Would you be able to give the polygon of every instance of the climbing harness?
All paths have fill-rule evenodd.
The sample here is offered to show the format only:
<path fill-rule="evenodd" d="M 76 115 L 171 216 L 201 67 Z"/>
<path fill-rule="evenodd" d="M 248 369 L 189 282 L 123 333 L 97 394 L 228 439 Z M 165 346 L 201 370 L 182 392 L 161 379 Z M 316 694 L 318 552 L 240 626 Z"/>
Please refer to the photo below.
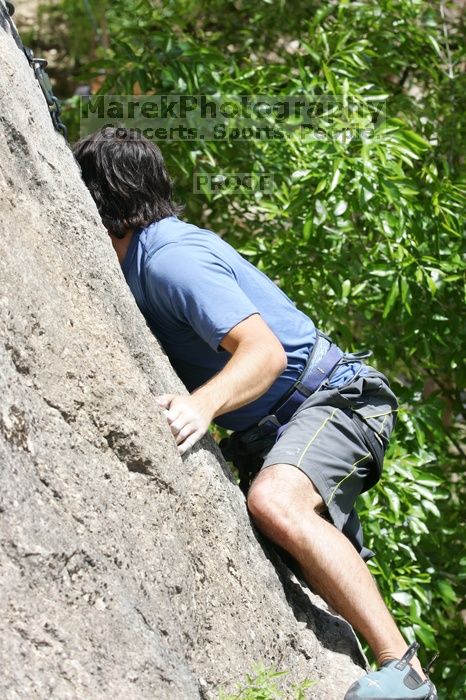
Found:
<path fill-rule="evenodd" d="M 232 462 L 238 470 L 240 488 L 246 494 L 252 480 L 261 467 L 265 456 L 279 437 L 292 416 L 300 405 L 315 392 L 324 387 L 335 369 L 341 362 L 363 360 L 371 355 L 371 351 L 363 351 L 358 353 L 344 354 L 327 335 L 317 330 L 316 340 L 305 367 L 299 378 L 273 408 L 270 414 L 261 419 L 258 424 L 242 431 L 236 431 L 220 441 L 220 448 L 226 460 Z M 374 450 L 382 450 L 370 434 Z"/>
<path fill-rule="evenodd" d="M 20 49 L 25 55 L 41 88 L 42 92 L 47 103 L 50 115 L 55 129 L 66 139 L 67 137 L 67 130 L 60 117 L 61 113 L 60 102 L 54 94 L 49 77 L 46 71 L 47 63 L 45 59 L 35 57 L 32 50 L 24 46 L 17 30 L 11 19 L 15 11 L 14 3 L 6 0 L 6 5 L 8 13 L 7 18 L 12 36 Z"/>

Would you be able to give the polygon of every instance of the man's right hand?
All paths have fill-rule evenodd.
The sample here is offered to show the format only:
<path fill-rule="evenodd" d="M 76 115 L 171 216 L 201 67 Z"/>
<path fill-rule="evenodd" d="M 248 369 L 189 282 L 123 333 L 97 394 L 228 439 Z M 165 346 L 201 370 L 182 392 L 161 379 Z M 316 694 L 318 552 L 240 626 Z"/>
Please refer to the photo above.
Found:
<path fill-rule="evenodd" d="M 202 404 L 202 400 L 196 395 L 188 395 L 169 394 L 156 397 L 157 403 L 165 409 L 164 413 L 170 426 L 171 431 L 176 441 L 181 456 L 188 450 L 206 433 L 213 418 L 212 412 L 207 406 Z"/>

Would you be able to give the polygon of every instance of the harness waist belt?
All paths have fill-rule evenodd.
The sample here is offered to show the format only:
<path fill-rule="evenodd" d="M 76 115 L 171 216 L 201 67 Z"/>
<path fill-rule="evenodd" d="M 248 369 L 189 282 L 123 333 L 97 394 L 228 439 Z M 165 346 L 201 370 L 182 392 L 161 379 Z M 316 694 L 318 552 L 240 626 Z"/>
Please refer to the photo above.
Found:
<path fill-rule="evenodd" d="M 272 410 L 271 414 L 265 417 L 259 422 L 259 426 L 269 426 L 275 429 L 286 424 L 297 409 L 305 400 L 315 392 L 330 375 L 342 358 L 344 353 L 328 338 L 317 330 L 315 343 L 305 368 L 299 378 L 287 393 Z"/>

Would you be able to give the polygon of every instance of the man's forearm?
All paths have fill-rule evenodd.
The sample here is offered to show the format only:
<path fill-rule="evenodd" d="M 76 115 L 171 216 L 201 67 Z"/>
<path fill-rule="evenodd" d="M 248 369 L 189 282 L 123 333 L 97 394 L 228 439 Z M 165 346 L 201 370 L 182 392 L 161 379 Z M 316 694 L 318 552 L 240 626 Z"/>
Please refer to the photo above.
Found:
<path fill-rule="evenodd" d="M 182 455 L 196 443 L 208 429 L 210 423 L 214 418 L 246 405 L 263 395 L 287 366 L 287 356 L 279 340 L 257 314 L 253 314 L 233 328 L 222 340 L 221 345 L 232 356 L 220 372 L 190 395 L 164 395 L 157 398 L 158 402 L 164 407 L 166 417 L 177 443 L 179 451 Z"/>
<path fill-rule="evenodd" d="M 246 405 L 264 394 L 286 367 L 286 356 L 284 352 L 277 349 L 276 345 L 264 344 L 260 345 L 256 342 L 243 342 L 238 347 L 229 361 L 221 371 L 205 384 L 193 392 L 192 397 L 200 403 L 211 414 L 213 418 Z"/>

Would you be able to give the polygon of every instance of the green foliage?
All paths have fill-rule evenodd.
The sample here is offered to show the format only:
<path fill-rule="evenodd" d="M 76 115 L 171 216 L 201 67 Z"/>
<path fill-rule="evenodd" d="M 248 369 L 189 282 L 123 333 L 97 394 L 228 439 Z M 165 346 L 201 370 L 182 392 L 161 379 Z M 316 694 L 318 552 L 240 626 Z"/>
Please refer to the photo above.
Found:
<path fill-rule="evenodd" d="M 315 682 L 307 679 L 298 684 L 294 685 L 285 689 L 277 683 L 277 679 L 282 679 L 287 673 L 287 671 L 278 671 L 273 668 L 267 669 L 259 664 L 251 674 L 246 674 L 246 683 L 237 689 L 234 695 L 225 695 L 222 691 L 218 700 L 278 700 L 285 697 L 291 700 L 306 700 L 306 691 L 313 686 Z"/>
<path fill-rule="evenodd" d="M 370 523 L 368 543 L 378 554 L 370 566 L 401 629 L 409 641 L 416 639 L 428 650 L 440 651 L 442 681 L 438 680 L 440 688 L 448 687 L 457 688 L 449 697 L 460 697 L 455 695 L 464 685 L 464 672 L 457 661 L 463 654 L 461 635 L 455 638 L 451 631 L 458 627 L 457 613 L 460 608 L 459 579 L 466 577 L 466 559 L 461 559 L 463 544 L 456 520 L 461 506 L 457 501 L 447 508 L 453 492 L 436 460 L 433 452 L 411 452 L 397 440 L 386 458 L 384 478 L 377 488 L 361 497 L 358 511 L 364 523 Z M 429 658 L 429 654 L 423 653 L 424 662 Z M 399 420 L 407 419 L 402 413 Z M 457 499 L 455 491 L 452 498 Z"/>
<path fill-rule="evenodd" d="M 323 328 L 348 349 L 373 348 L 375 365 L 387 372 L 402 403 L 398 425 L 381 484 L 360 500 L 368 543 L 379 555 L 371 567 L 387 600 L 408 637 L 416 636 L 429 652 L 438 648 L 442 655 L 433 678 L 449 700 L 462 697 L 463 625 L 460 614 L 464 601 L 465 560 L 462 556 L 461 508 L 464 501 L 464 437 L 465 325 L 460 322 L 465 300 L 464 225 L 466 182 L 463 172 L 466 128 L 465 25 L 459 9 L 445 2 L 432 3 L 421 0 L 296 1 L 291 4 L 277 1 L 171 0 L 160 5 L 144 0 L 98 2 L 99 42 L 91 24 L 71 0 L 62 0 L 53 11 L 64 14 L 74 40 L 71 61 L 76 74 L 99 81 L 103 93 L 307 96 L 315 105 L 311 124 L 300 129 L 291 119 L 282 124 L 278 138 L 213 141 L 173 141 L 160 144 L 176 183 L 178 198 L 186 203 L 186 215 L 223 235 L 270 276 Z M 273 191 L 192 192 L 195 172 L 272 174 Z M 68 104 L 72 130 L 77 135 L 76 105 Z"/>

